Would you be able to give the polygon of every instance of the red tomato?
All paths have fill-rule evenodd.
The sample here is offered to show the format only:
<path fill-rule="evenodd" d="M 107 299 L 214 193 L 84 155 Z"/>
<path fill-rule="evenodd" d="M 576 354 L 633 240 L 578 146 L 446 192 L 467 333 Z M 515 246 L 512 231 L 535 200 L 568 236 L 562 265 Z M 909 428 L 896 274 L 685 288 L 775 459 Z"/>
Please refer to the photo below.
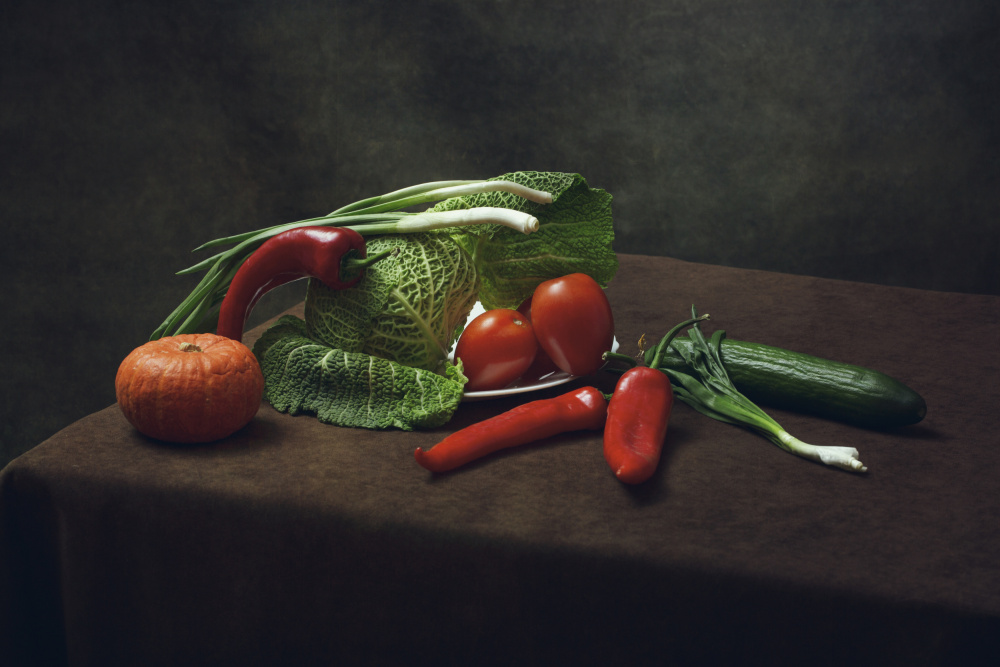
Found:
<path fill-rule="evenodd" d="M 611 349 L 614 337 L 614 327 L 612 311 L 604 291 L 596 281 L 586 274 L 576 273 L 544 282 L 537 287 L 532 297 L 531 312 L 535 335 L 540 346 L 563 371 L 580 376 L 593 373 L 603 365 L 602 354 Z"/>
<path fill-rule="evenodd" d="M 461 359 L 464 373 L 468 379 L 465 389 L 469 391 L 484 391 L 504 388 L 522 375 L 531 365 L 537 353 L 538 345 L 531 322 L 518 311 L 511 309 L 494 309 L 481 314 L 468 324 L 459 338 L 455 353 L 456 359 Z"/>
<path fill-rule="evenodd" d="M 534 382 L 552 373 L 560 371 L 559 367 L 555 364 L 546 352 L 539 346 L 534 362 L 531 365 L 522 375 L 522 379 L 527 382 Z M 532 297 L 529 296 L 518 308 L 518 311 L 531 320 L 531 311 Z"/>

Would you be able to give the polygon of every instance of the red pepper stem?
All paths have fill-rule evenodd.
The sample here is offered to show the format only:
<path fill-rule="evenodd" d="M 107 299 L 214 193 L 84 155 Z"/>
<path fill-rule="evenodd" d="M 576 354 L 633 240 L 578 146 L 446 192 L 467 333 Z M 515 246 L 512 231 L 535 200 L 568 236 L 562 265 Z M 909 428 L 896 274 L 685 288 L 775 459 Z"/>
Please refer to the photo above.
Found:
<path fill-rule="evenodd" d="M 340 276 L 343 280 L 348 281 L 372 265 L 390 256 L 398 255 L 400 249 L 397 247 L 382 252 L 376 255 L 365 257 L 360 257 L 353 251 L 344 256 L 341 262 Z"/>
<path fill-rule="evenodd" d="M 654 355 L 649 367 L 654 369 L 658 369 L 661 358 L 672 341 L 683 329 L 699 322 L 710 318 L 709 314 L 703 314 L 703 315 L 687 320 L 678 324 L 669 331 L 657 345 L 654 351 Z"/>

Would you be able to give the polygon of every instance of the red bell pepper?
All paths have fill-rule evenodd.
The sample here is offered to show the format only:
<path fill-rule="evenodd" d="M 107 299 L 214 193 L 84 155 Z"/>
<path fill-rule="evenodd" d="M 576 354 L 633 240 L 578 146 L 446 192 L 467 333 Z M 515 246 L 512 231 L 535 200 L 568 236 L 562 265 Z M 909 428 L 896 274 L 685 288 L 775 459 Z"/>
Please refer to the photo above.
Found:
<path fill-rule="evenodd" d="M 642 366 L 638 366 L 625 372 L 618 382 L 608 408 L 608 418 L 604 433 L 604 456 L 609 466 L 620 481 L 631 484 L 637 484 L 648 480 L 656 470 L 661 455 L 673 402 L 672 387 L 668 377 L 658 370 Z"/>
<path fill-rule="evenodd" d="M 604 455 L 609 466 L 619 480 L 629 484 L 638 484 L 648 480 L 656 470 L 661 456 L 673 403 L 673 391 L 668 377 L 657 368 L 660 354 L 682 329 L 708 317 L 704 315 L 678 324 L 660 341 L 650 366 L 630 368 L 619 380 L 608 406 L 608 415 L 604 433 Z"/>

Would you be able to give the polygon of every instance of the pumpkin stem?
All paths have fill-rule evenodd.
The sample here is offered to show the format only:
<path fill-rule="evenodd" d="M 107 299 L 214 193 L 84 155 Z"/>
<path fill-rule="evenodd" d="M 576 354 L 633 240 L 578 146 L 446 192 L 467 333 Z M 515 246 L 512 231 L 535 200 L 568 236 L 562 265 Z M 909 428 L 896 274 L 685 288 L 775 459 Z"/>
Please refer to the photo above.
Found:
<path fill-rule="evenodd" d="M 202 352 L 203 350 L 198 345 L 188 342 L 180 343 L 179 348 L 182 352 Z"/>

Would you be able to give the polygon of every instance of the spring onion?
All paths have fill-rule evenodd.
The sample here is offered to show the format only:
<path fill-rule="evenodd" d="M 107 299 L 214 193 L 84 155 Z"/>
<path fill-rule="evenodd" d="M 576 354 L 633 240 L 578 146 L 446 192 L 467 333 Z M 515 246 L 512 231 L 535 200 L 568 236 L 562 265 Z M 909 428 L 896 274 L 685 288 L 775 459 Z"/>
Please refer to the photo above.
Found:
<path fill-rule="evenodd" d="M 746 428 L 763 436 L 782 449 L 798 456 L 827 465 L 858 473 L 866 472 L 867 468 L 858 458 L 858 450 L 852 447 L 834 446 L 817 446 L 806 443 L 791 435 L 772 418 L 735 388 L 720 357 L 720 346 L 726 332 L 720 330 L 714 332 L 709 341 L 705 339 L 697 323 L 690 328 L 691 345 L 689 349 L 672 346 L 684 359 L 697 376 L 667 368 L 659 368 L 671 379 L 676 397 L 698 411 L 716 420 Z M 655 349 L 653 367 L 658 366 L 655 360 L 672 343 L 665 337 Z M 694 306 L 692 306 L 692 317 L 697 317 Z"/>
<path fill-rule="evenodd" d="M 306 226 L 327 226 L 348 227 L 357 231 L 363 236 L 398 233 L 414 233 L 475 224 L 499 224 L 527 234 L 538 230 L 539 220 L 528 213 L 503 208 L 480 207 L 463 210 L 407 212 L 400 209 L 446 200 L 454 197 L 496 192 L 507 192 L 539 204 L 552 203 L 552 194 L 506 180 L 477 181 L 441 181 L 414 186 L 356 202 L 324 216 L 274 226 L 210 241 L 197 247 L 195 251 L 225 246 L 232 246 L 177 273 L 181 275 L 204 272 L 202 279 L 189 295 L 152 334 L 151 339 L 197 331 L 203 321 L 222 301 L 235 273 L 247 258 L 268 239 L 288 230 Z"/>

